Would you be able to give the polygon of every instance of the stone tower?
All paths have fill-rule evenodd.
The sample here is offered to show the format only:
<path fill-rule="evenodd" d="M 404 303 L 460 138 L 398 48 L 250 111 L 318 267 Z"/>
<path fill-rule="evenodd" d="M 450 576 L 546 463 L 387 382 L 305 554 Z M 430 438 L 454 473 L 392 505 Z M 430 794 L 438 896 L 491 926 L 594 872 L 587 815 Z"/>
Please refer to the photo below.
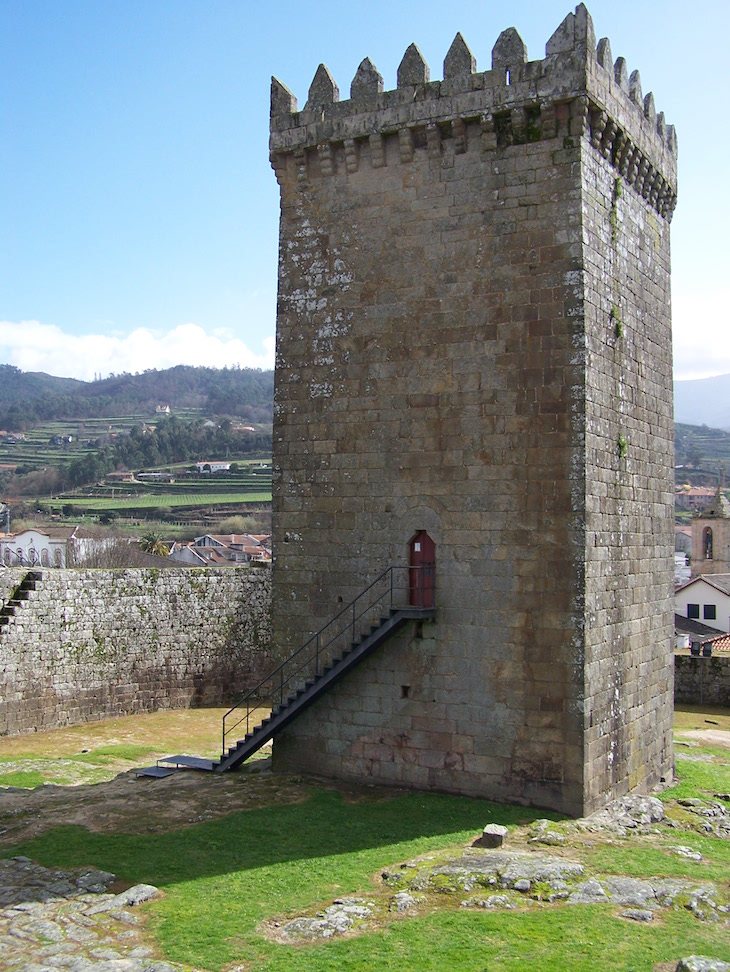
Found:
<path fill-rule="evenodd" d="M 275 740 L 274 764 L 342 778 L 446 790 L 585 814 L 631 789 L 645 790 L 672 773 L 673 440 L 669 225 L 676 201 L 676 135 L 621 57 L 613 61 L 608 39 L 596 43 L 591 17 L 582 4 L 555 30 L 542 60 L 531 61 L 515 28 L 502 32 L 492 52 L 492 69 L 481 73 L 460 33 L 445 56 L 443 81 L 433 81 L 417 46 L 407 49 L 391 92 L 369 58 L 360 64 L 345 102 L 325 65 L 318 67 L 302 112 L 290 90 L 272 79 L 270 150 L 281 196 L 274 446 L 274 640 L 283 654 L 293 649 L 389 565 L 407 563 L 411 538 L 424 530 L 436 546 L 436 619 L 404 628 L 299 718 Z"/>
<path fill-rule="evenodd" d="M 696 514 L 692 521 L 692 572 L 694 576 L 730 572 L 730 505 L 720 484 L 714 502 L 706 509 Z"/>

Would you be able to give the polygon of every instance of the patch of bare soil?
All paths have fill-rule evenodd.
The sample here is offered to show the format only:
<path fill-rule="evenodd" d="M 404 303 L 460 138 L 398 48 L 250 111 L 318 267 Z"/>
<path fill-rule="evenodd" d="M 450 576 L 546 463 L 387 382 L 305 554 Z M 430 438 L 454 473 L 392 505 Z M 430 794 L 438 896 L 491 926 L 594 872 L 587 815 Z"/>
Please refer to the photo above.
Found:
<path fill-rule="evenodd" d="M 307 799 L 307 789 L 301 778 L 276 775 L 269 771 L 218 774 L 205 772 L 183 771 L 161 779 L 138 777 L 133 772 L 121 774 L 109 782 L 73 787 L 48 784 L 28 790 L 10 788 L 0 791 L 0 846 L 36 837 L 53 827 L 61 825 L 80 825 L 94 832 L 143 834 L 162 832 L 270 804 L 295 803 Z"/>
<path fill-rule="evenodd" d="M 717 746 L 730 749 L 730 731 L 719 729 L 696 729 L 694 730 L 681 730 L 681 735 L 682 739 L 686 739 L 695 740 L 706 745 Z"/>

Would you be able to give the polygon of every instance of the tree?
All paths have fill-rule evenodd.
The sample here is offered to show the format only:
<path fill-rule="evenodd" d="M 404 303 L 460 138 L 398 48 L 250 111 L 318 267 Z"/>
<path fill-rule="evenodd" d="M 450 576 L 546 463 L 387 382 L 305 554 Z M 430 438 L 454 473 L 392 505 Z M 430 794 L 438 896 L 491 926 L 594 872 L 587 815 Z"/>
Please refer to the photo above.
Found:
<path fill-rule="evenodd" d="M 169 547 L 162 541 L 161 536 L 153 531 L 149 531 L 142 536 L 139 542 L 139 547 L 146 553 L 156 556 L 165 557 L 169 555 Z"/>
<path fill-rule="evenodd" d="M 104 538 L 100 537 L 94 542 L 85 544 L 82 548 L 75 550 L 73 560 L 73 566 L 88 568 L 100 568 L 107 569 L 149 566 L 146 556 L 137 543 L 125 537 L 119 536 L 109 536 Z"/>

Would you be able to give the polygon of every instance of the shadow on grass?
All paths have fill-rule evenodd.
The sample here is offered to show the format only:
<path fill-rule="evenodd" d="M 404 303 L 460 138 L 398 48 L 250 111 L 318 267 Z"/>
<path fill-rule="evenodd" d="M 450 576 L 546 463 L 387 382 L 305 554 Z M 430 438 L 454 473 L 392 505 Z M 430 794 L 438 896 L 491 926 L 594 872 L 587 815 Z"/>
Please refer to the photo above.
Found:
<path fill-rule="evenodd" d="M 150 883 L 162 887 L 178 882 L 301 860 L 309 860 L 413 842 L 415 853 L 453 841 L 462 842 L 478 835 L 486 823 L 522 824 L 543 816 L 545 812 L 460 797 L 428 793 L 411 793 L 373 802 L 346 803 L 338 791 L 314 788 L 305 803 L 273 806 L 236 813 L 222 818 L 162 833 L 140 835 L 93 833 L 83 827 L 66 825 L 52 828 L 39 837 L 2 849 L 2 858 L 23 854 L 46 866 L 67 867 L 93 865 L 114 872 L 122 881 Z"/>

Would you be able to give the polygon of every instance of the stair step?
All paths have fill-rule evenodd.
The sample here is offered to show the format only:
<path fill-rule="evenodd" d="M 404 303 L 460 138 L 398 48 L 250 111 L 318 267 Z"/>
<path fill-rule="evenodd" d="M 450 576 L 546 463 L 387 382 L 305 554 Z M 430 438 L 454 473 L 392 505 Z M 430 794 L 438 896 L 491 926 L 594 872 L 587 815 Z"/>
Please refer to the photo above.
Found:
<path fill-rule="evenodd" d="M 175 755 L 158 759 L 158 766 L 165 764 L 174 766 L 209 771 L 212 769 L 212 761 L 205 758 L 191 756 L 182 754 L 184 755 Z"/>

